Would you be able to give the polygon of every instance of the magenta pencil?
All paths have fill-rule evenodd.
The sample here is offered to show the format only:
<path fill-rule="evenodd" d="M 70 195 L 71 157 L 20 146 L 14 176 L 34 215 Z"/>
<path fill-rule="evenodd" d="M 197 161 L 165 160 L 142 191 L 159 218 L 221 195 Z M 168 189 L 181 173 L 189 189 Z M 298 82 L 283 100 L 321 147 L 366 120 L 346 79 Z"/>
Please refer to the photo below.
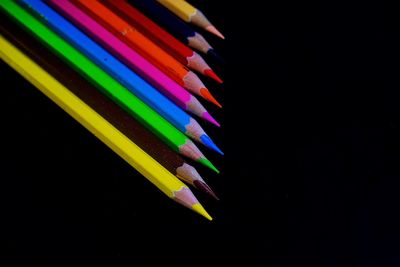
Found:
<path fill-rule="evenodd" d="M 218 126 L 219 124 L 206 110 L 198 100 L 191 94 L 144 58 L 116 37 L 93 19 L 67 0 L 56 1 L 51 0 L 46 1 L 59 11 L 63 15 L 92 38 L 116 56 L 125 64 L 150 83 L 178 105 L 182 108 Z"/>

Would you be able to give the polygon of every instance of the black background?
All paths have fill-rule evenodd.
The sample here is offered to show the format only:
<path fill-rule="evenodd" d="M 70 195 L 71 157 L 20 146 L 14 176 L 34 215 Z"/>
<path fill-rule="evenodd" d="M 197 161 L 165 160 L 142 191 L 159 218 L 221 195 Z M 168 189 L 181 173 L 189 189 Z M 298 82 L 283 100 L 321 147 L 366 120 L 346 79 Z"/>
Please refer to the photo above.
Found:
<path fill-rule="evenodd" d="M 207 155 L 223 172 L 219 176 L 198 165 L 199 171 L 222 199 L 218 203 L 194 191 L 214 219 L 211 223 L 168 199 L 120 158 L 4 63 L 0 64 L 2 99 L 0 107 L 2 121 L 0 207 L 2 225 L 0 233 L 3 267 L 23 263 L 27 266 L 93 265 L 103 263 L 108 266 L 194 266 L 373 266 L 400 266 L 399 205 L 400 116 L 398 66 L 399 35 L 396 9 L 380 1 L 325 1 L 315 2 L 293 1 L 193 1 L 228 38 L 224 41 L 203 33 L 226 60 L 225 66 L 208 60 L 226 81 L 223 87 L 209 81 L 208 85 L 224 106 L 223 110 L 206 105 L 222 123 L 222 130 L 203 123 L 205 129 L 225 151 L 225 158 L 206 150 Z"/>

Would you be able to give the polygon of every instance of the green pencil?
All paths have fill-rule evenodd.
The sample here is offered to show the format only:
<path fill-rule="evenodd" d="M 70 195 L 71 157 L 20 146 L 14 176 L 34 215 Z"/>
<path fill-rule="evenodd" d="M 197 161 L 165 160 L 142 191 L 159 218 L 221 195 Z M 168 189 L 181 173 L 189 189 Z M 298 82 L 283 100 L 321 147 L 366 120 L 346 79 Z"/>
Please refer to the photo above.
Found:
<path fill-rule="evenodd" d="M 94 85 L 104 94 L 110 98 L 128 113 L 133 116 L 153 132 L 174 150 L 218 172 L 211 162 L 205 158 L 205 157 L 190 139 L 163 118 L 156 112 L 131 93 L 123 86 L 86 57 L 53 32 L 13 1 L 0 1 L 0 5 L 1 9 L 31 34 L 50 49 L 54 53 L 72 67 Z"/>

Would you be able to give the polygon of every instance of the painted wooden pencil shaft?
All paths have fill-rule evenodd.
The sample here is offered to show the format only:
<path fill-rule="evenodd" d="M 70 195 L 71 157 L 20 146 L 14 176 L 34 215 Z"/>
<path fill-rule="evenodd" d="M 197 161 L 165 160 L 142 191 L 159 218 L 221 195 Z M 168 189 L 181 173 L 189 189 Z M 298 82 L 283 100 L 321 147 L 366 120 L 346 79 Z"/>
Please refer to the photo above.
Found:
<path fill-rule="evenodd" d="M 134 119 L 125 112 L 114 103 L 108 99 L 82 77 L 44 47 L 7 18 L 3 15 L 0 19 L 0 34 L 9 40 L 15 46 L 39 65 L 47 72 L 59 81 L 78 97 L 127 137 L 141 148 L 156 160 L 170 172 L 174 174 L 179 178 L 191 184 L 215 198 L 216 197 L 212 190 L 204 181 L 195 169 L 184 161 L 182 157 L 175 153 L 154 135 L 143 127 Z"/>
<path fill-rule="evenodd" d="M 154 88 L 99 45 L 93 41 L 69 22 L 45 4 L 39 0 L 20 0 L 20 3 L 25 4 L 27 8 L 40 18 L 46 24 L 66 40 L 79 51 L 89 58 L 101 68 L 144 102 L 155 110 L 178 129 L 195 140 L 200 140 L 201 136 L 205 133 L 195 119 L 191 117 Z"/>
<path fill-rule="evenodd" d="M 207 213 L 187 187 L 153 159 L 116 129 L 102 117 L 74 95 L 70 91 L 17 49 L 0 35 L 0 55 L 2 59 L 23 76 L 53 101 L 109 147 L 160 189 L 167 196 L 197 212 L 210 220 L 212 219 Z"/>
<path fill-rule="evenodd" d="M 196 8 L 189 3 L 183 0 L 156 0 L 163 5 L 180 18 L 185 21 L 193 24 L 210 32 L 223 39 L 225 38 L 209 21 L 204 15 L 201 11 Z"/>
<path fill-rule="evenodd" d="M 129 46 L 155 65 L 159 68 L 171 78 L 175 80 L 179 84 L 194 93 L 219 106 L 221 106 L 218 102 L 212 95 L 195 73 L 189 70 L 150 40 L 144 36 L 131 25 L 119 17 L 108 8 L 99 2 L 90 0 L 71 0 L 73 2 L 106 28 L 112 32 Z"/>
<path fill-rule="evenodd" d="M 135 0 L 128 0 L 128 2 L 135 6 L 148 16 L 152 18 L 156 22 L 164 27 L 168 31 L 180 40 L 191 47 L 216 58 L 219 59 L 219 57 L 214 50 L 201 34 L 195 31 L 188 25 L 172 13 L 166 9 L 156 1 L 152 0 L 151 1 Z"/>
<path fill-rule="evenodd" d="M 129 23 L 134 26 L 143 34 L 154 42 L 158 44 L 169 53 L 179 60 L 180 62 L 188 67 L 208 76 L 221 83 L 222 81 L 211 69 L 205 62 L 202 57 L 178 40 L 139 11 L 124 0 L 102 0 L 101 2 L 111 9 Z"/>
<path fill-rule="evenodd" d="M 190 140 L 155 112 L 137 98 L 93 63 L 77 51 L 62 39 L 51 31 L 21 7 L 10 0 L 5 2 L 0 2 L 0 7 L 10 16 L 26 30 L 47 46 L 56 54 L 92 82 L 99 89 L 106 95 L 127 111 L 130 115 L 134 116 L 144 125 L 154 132 L 170 146 L 186 156 L 193 158 L 197 161 L 213 169 L 215 169 Z"/>
<path fill-rule="evenodd" d="M 181 107 L 207 120 L 214 124 L 219 125 L 204 108 L 196 98 L 145 59 L 133 50 L 107 30 L 68 1 L 48 1 L 53 7 L 72 22 L 89 36 L 111 52 L 129 67 L 136 71 L 140 75 L 166 95 L 175 101 Z"/>

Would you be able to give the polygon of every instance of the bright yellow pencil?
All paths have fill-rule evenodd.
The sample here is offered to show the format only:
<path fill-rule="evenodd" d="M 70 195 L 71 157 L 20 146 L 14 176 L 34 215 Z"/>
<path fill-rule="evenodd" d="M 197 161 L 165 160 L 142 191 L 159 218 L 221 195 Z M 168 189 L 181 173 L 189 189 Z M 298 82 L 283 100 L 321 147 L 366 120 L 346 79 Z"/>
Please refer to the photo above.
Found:
<path fill-rule="evenodd" d="M 225 38 L 210 22 L 204 15 L 201 11 L 196 8 L 189 3 L 183 0 L 156 0 L 172 12 L 183 20 L 187 22 L 191 23 L 208 31 L 214 34 L 223 39 Z"/>
<path fill-rule="evenodd" d="M 35 86 L 43 93 L 92 133 L 156 186 L 169 197 L 200 214 L 212 221 L 212 219 L 193 195 L 190 189 L 169 172 L 161 165 L 120 132 L 111 124 L 92 109 L 33 61 L 0 35 L 0 57 L 9 65 Z"/>

